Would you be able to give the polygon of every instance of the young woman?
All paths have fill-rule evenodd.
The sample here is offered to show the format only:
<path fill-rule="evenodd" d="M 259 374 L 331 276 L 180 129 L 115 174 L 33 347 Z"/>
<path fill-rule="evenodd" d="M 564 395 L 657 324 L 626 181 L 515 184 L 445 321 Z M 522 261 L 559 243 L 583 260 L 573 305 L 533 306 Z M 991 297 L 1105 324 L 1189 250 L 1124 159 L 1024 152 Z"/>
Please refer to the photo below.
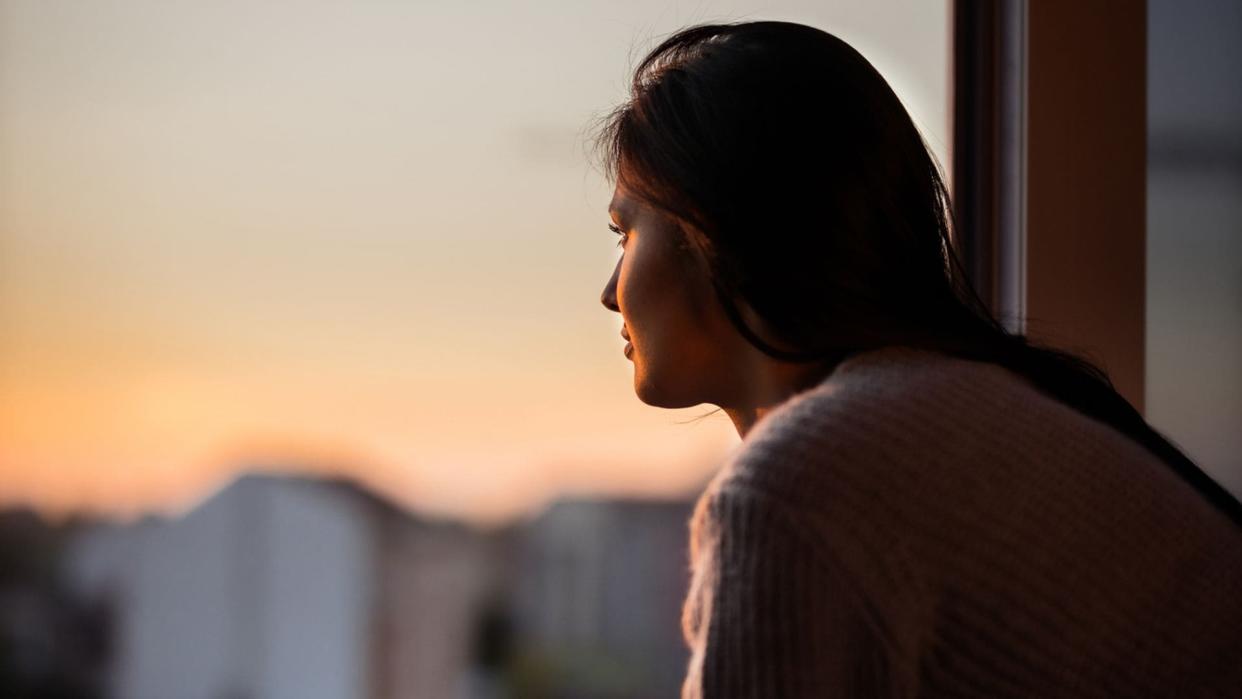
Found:
<path fill-rule="evenodd" d="M 691 526 L 692 581 L 681 624 L 692 654 L 683 697 L 1102 697 L 1242 695 L 1242 506 L 1149 426 L 1089 363 L 1004 331 L 972 291 L 949 244 L 950 209 L 940 173 L 915 127 L 887 83 L 859 53 L 830 34 L 794 23 L 759 22 L 683 29 L 652 51 L 637 68 L 630 99 L 607 119 L 600 140 L 616 188 L 610 212 L 624 252 L 602 295 L 603 305 L 621 315 L 638 398 L 668 409 L 712 403 L 726 411 L 744 440 L 698 502 Z"/>

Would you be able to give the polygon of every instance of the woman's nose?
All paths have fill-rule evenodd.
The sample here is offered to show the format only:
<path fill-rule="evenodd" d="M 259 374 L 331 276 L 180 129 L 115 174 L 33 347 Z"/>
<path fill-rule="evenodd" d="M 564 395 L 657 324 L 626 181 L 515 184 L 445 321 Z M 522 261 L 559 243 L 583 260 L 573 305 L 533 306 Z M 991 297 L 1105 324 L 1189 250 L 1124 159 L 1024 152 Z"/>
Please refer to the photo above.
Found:
<path fill-rule="evenodd" d="M 619 312 L 619 307 L 616 296 L 616 290 L 621 261 L 619 260 L 601 295 L 601 303 L 608 309 L 615 312 Z"/>

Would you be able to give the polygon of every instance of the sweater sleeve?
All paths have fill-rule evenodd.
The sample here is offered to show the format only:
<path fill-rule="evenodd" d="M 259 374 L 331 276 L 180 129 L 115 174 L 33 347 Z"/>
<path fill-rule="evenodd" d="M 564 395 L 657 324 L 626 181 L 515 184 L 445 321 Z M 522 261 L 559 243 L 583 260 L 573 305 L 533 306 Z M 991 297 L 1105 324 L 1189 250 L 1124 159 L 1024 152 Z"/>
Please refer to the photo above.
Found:
<path fill-rule="evenodd" d="M 682 630 L 692 655 L 682 689 L 682 699 L 735 699 L 786 697 L 893 697 L 893 688 L 885 685 L 887 657 L 863 595 L 843 569 L 826 555 L 791 505 L 757 490 L 734 484 L 704 495 L 697 504 L 691 527 L 692 583 L 683 607 Z"/>

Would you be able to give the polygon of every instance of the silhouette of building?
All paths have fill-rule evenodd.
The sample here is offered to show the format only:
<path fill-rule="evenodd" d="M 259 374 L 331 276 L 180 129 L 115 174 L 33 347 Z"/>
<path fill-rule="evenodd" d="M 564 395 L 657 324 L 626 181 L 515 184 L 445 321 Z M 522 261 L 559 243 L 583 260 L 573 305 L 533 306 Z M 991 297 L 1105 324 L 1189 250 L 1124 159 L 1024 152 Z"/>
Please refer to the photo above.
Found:
<path fill-rule="evenodd" d="M 520 645 L 526 655 L 530 686 L 518 689 L 550 696 L 593 697 L 676 696 L 689 658 L 680 633 L 680 609 L 689 581 L 687 528 L 693 505 L 687 501 L 561 499 L 527 524 L 521 535 L 519 567 L 512 600 L 513 620 Z"/>
<path fill-rule="evenodd" d="M 102 696 L 104 673 L 110 659 L 108 631 L 110 624 L 109 609 L 103 605 L 90 605 L 74 598 L 64 586 L 59 574 L 59 566 L 64 546 L 84 524 L 78 520 L 56 523 L 49 522 L 31 509 L 0 511 L 0 697 L 55 697 L 65 699 L 89 699 Z"/>
<path fill-rule="evenodd" d="M 680 635 L 680 607 L 689 580 L 686 535 L 692 503 L 566 497 L 526 521 L 489 531 L 411 514 L 345 481 L 263 475 L 242 476 L 179 518 L 149 517 L 130 524 L 91 521 L 55 528 L 29 512 L 0 516 L 0 696 L 113 697 L 127 699 L 388 699 L 496 699 L 533 696 L 581 699 L 676 696 L 688 657 Z"/>
<path fill-rule="evenodd" d="M 182 518 L 174 520 L 149 519 L 133 525 L 94 527 L 72 542 L 65 561 L 69 584 L 79 598 L 106 603 L 113 612 L 113 658 L 106 682 L 108 695 L 130 699 L 326 699 L 464 696 L 473 649 L 473 630 L 491 591 L 495 556 L 489 536 L 461 525 L 419 519 L 346 482 L 252 475 L 240 478 Z"/>

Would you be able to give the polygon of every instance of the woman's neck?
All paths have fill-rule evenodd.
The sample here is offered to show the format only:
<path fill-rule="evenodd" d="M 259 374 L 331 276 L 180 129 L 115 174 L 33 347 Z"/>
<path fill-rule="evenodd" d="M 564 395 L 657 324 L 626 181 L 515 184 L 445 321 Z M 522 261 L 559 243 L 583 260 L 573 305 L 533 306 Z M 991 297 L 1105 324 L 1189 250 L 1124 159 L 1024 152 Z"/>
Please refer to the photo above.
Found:
<path fill-rule="evenodd" d="M 744 439 L 750 431 L 768 412 L 796 394 L 820 383 L 839 362 L 792 363 L 774 359 L 755 350 L 755 354 L 749 356 L 745 368 L 735 375 L 744 377 L 744 383 L 739 388 L 739 398 L 730 405 L 720 406 L 732 421 L 740 437 Z"/>

